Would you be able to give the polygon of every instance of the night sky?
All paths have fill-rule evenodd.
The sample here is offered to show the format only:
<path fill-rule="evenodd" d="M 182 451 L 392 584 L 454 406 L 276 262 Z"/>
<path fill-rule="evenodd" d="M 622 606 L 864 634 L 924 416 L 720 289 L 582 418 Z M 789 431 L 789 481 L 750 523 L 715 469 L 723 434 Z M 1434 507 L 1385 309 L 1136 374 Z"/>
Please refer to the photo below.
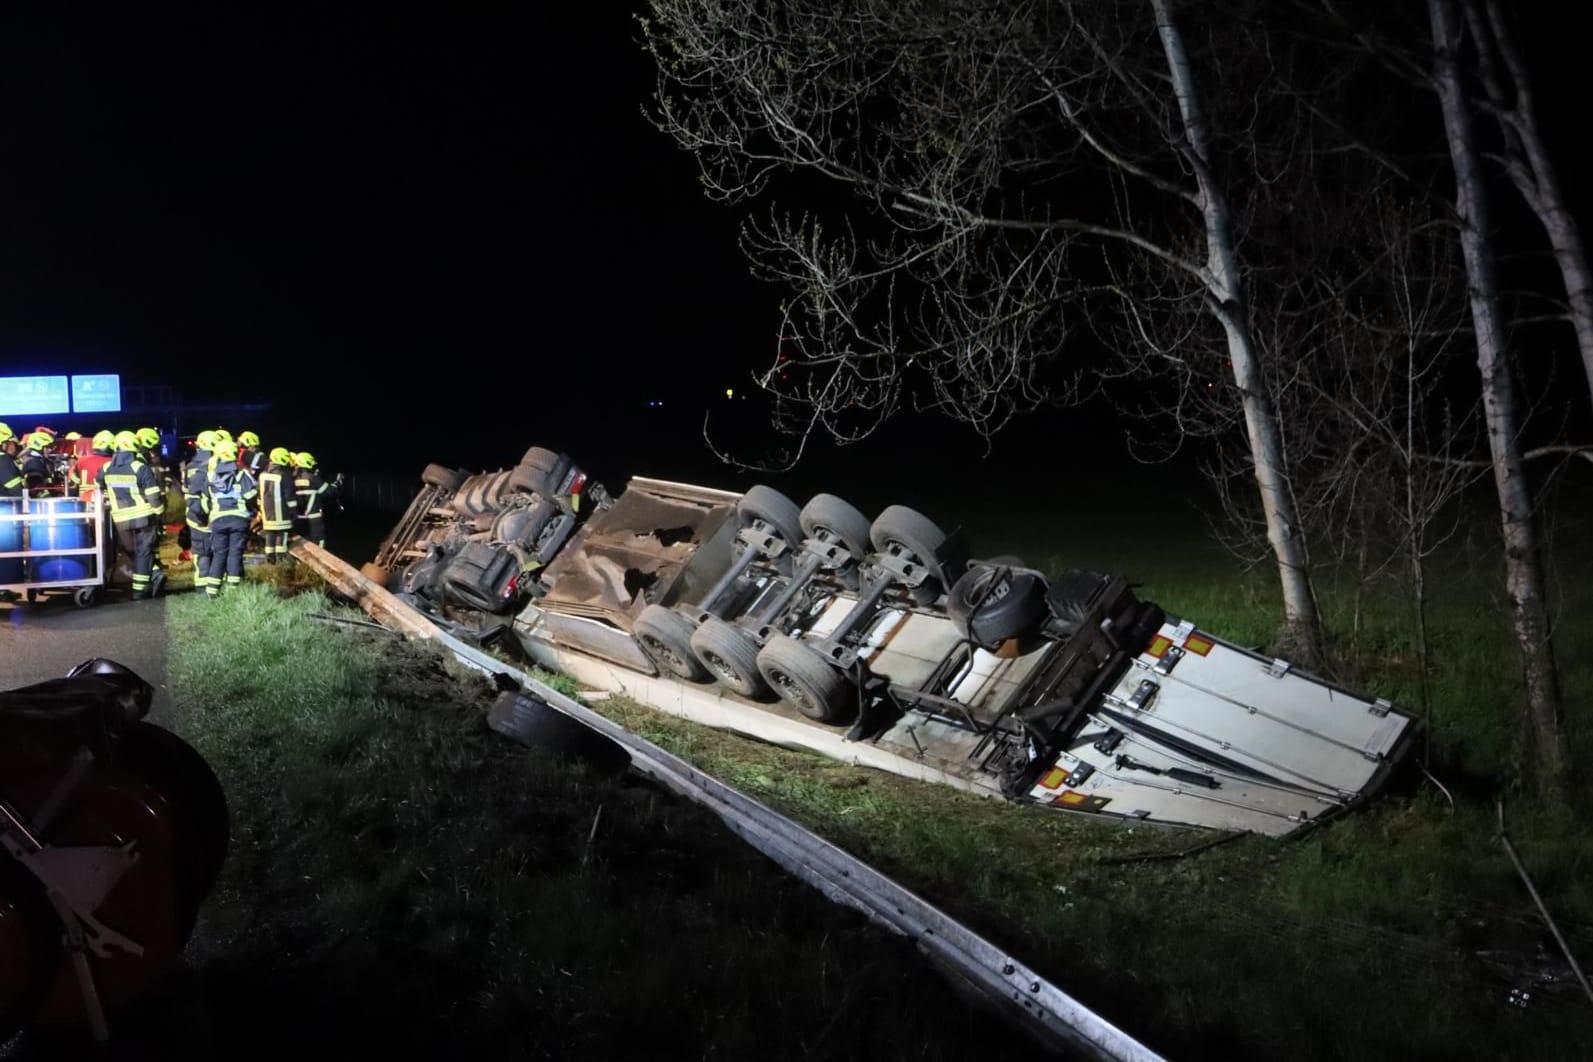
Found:
<path fill-rule="evenodd" d="M 736 244 L 737 215 L 701 196 L 694 161 L 641 117 L 654 77 L 626 3 L 591 3 L 494 14 L 213 9 L 178 17 L 138 12 L 69 16 L 52 4 L 0 19 L 0 136 L 0 369 L 5 373 L 121 372 L 126 382 L 172 383 L 193 399 L 254 399 L 274 404 L 257 431 L 323 453 L 323 465 L 412 469 L 429 459 L 476 466 L 512 463 L 531 442 L 574 451 L 618 481 L 631 471 L 711 475 L 717 467 L 698 437 L 705 408 L 733 427 L 721 396 L 773 355 L 777 291 L 754 281 Z M 1069 412 L 1021 428 L 997 448 L 1008 462 L 1044 468 L 1051 445 L 1091 444 L 1096 460 L 1122 451 L 1122 429 Z M 966 429 L 908 422 L 848 458 L 874 461 L 909 444 L 961 476 L 984 452 Z M 730 485 L 746 478 L 720 469 L 716 481 Z"/>

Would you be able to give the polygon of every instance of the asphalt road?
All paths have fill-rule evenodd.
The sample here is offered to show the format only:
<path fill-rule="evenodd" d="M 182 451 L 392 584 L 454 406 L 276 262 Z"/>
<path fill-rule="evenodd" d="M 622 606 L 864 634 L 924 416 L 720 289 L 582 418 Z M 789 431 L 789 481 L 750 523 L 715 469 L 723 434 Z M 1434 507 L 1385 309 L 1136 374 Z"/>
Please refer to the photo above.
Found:
<path fill-rule="evenodd" d="M 156 689 L 149 721 L 170 726 L 171 704 L 167 672 L 167 641 L 164 598 L 134 602 L 114 593 L 108 601 L 87 609 L 75 608 L 69 596 L 48 596 L 31 605 L 0 602 L 0 689 L 8 689 L 64 675 L 75 665 L 93 657 L 109 658 L 133 669 Z"/>

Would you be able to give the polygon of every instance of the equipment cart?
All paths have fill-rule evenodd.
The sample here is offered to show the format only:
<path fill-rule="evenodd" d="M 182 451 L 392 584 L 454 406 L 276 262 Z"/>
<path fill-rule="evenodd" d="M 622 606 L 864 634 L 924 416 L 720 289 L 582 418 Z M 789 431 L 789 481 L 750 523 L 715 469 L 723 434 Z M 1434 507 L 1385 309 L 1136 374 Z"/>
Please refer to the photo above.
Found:
<path fill-rule="evenodd" d="M 24 594 L 31 604 L 45 591 L 70 591 L 75 605 L 83 609 L 98 603 L 106 586 L 105 531 L 102 500 L 97 493 L 91 498 L 24 494 L 20 497 L 0 498 L 0 594 Z"/>

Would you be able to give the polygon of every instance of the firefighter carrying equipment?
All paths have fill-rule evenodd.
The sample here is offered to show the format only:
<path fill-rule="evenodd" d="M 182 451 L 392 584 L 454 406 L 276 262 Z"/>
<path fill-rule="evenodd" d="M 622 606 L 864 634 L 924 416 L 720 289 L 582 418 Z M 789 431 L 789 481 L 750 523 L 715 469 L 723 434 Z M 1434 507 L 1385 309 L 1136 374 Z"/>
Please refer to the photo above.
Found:
<path fill-rule="evenodd" d="M 223 585 L 231 587 L 242 583 L 242 555 L 249 524 L 249 504 L 259 494 L 253 477 L 247 470 L 236 467 L 236 446 L 230 442 L 218 443 L 214 466 L 209 475 L 206 489 L 210 510 L 210 557 L 204 585 L 207 597 L 218 597 Z M 232 460 L 228 460 L 222 455 L 225 450 L 233 450 Z"/>

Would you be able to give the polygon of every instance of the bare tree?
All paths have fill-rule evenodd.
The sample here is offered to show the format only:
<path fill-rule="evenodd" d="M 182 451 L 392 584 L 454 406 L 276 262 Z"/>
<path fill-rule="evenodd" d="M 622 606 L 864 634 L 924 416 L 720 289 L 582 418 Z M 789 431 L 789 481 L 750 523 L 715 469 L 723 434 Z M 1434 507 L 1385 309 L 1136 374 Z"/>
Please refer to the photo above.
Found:
<path fill-rule="evenodd" d="M 1563 281 L 1569 318 L 1577 339 L 1589 389 L 1593 396 L 1593 281 L 1578 226 L 1566 202 L 1556 171 L 1542 137 L 1535 99 L 1526 63 L 1497 0 L 1465 0 L 1465 15 L 1476 50 L 1486 112 L 1497 122 L 1503 141 L 1502 158 L 1506 174 L 1544 228 Z"/>
<path fill-rule="evenodd" d="M 1484 416 L 1502 524 L 1507 588 L 1513 610 L 1515 632 L 1521 655 L 1540 791 L 1552 798 L 1559 793 L 1564 767 L 1559 715 L 1560 693 L 1552 648 L 1541 560 L 1520 442 L 1521 419 L 1507 359 L 1506 342 L 1490 238 L 1491 231 L 1483 171 L 1460 62 L 1461 24 L 1455 0 L 1426 0 L 1433 44 L 1433 73 L 1456 183 L 1456 204 L 1461 226 L 1460 244 L 1470 284 L 1469 298 L 1481 381 Z"/>
<path fill-rule="evenodd" d="M 758 378 L 800 441 L 822 431 L 848 442 L 913 400 L 989 431 L 1049 396 L 1066 333 L 1063 312 L 1096 313 L 1111 303 L 1124 324 L 1114 335 L 1137 334 L 1168 376 L 1193 386 L 1219 372 L 1243 438 L 1294 645 L 1312 661 L 1322 658 L 1320 626 L 1267 363 L 1254 333 L 1241 240 L 1229 200 L 1230 183 L 1242 168 L 1253 85 L 1238 88 L 1235 118 L 1215 124 L 1208 106 L 1213 87 L 1230 75 L 1209 13 L 1192 45 L 1168 0 L 1104 0 L 1093 4 L 870 1 L 838 6 L 819 0 L 651 0 L 643 36 L 661 71 L 654 121 L 698 157 L 709 194 L 733 201 L 757 195 L 773 184 L 812 203 L 833 202 L 834 187 L 850 194 L 846 204 L 749 225 L 746 245 L 760 271 L 791 288 L 777 360 Z M 1165 312 L 1179 320 L 1193 300 L 1216 337 L 1197 324 L 1182 345 L 1165 342 Z M 1224 357 L 1209 358 L 1211 338 L 1220 341 Z M 1227 160 L 1225 135 L 1241 145 Z"/>

